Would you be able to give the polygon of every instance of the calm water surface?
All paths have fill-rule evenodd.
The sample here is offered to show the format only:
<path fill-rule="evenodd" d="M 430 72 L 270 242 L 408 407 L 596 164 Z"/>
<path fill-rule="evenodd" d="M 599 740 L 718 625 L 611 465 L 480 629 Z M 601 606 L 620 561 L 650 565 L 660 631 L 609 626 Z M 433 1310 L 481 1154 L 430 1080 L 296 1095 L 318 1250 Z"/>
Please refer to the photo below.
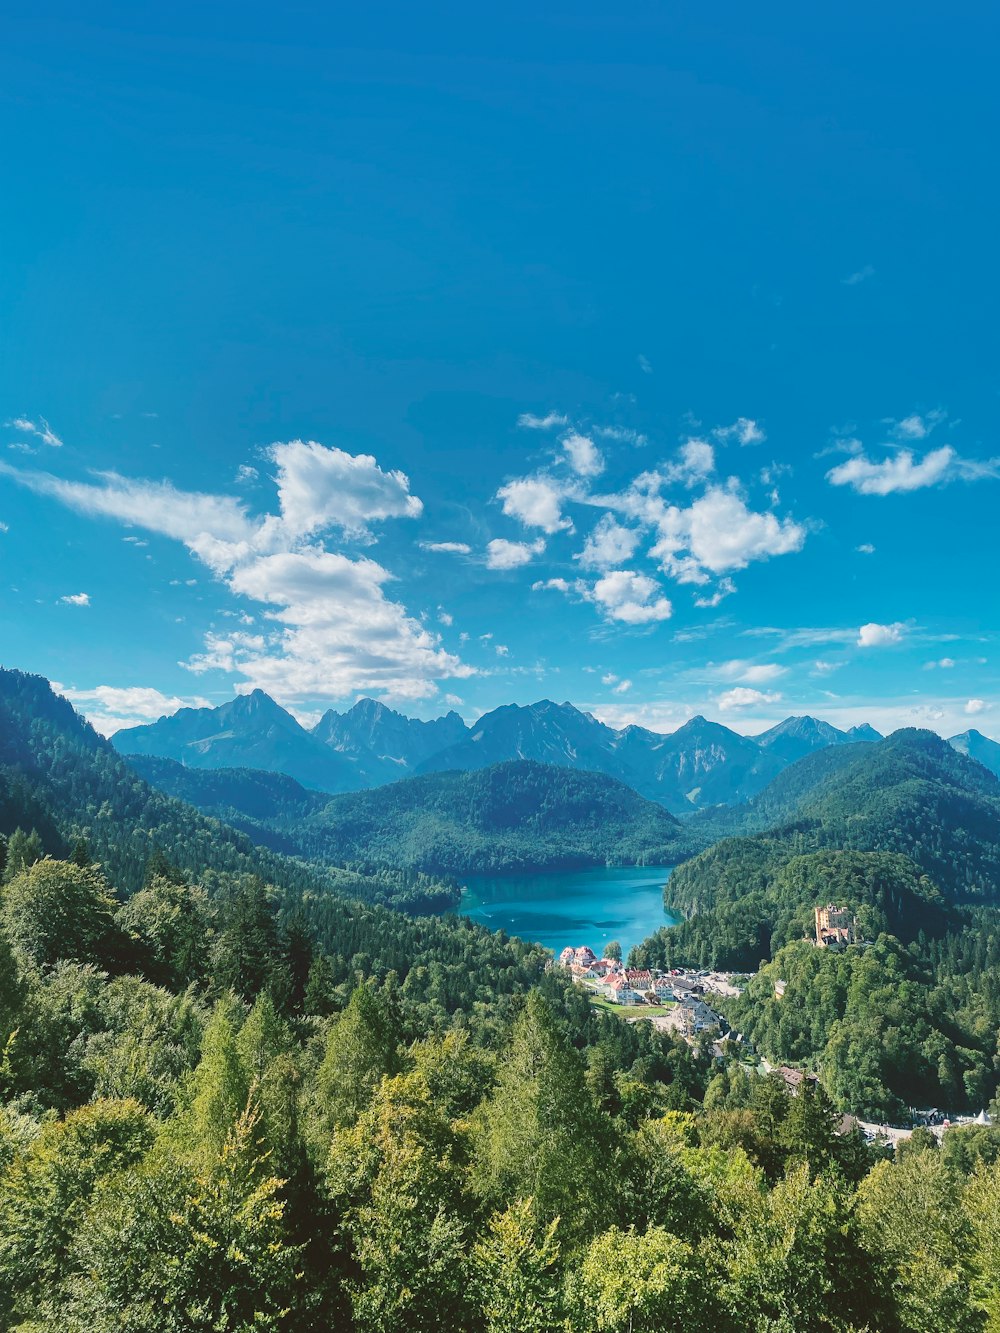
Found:
<path fill-rule="evenodd" d="M 459 910 L 485 926 L 540 943 L 558 954 L 563 947 L 589 945 L 599 957 L 607 941 L 618 940 L 624 953 L 661 927 L 679 919 L 663 911 L 662 889 L 673 867 L 653 866 L 649 867 L 600 868 L 519 875 L 467 877 Z"/>

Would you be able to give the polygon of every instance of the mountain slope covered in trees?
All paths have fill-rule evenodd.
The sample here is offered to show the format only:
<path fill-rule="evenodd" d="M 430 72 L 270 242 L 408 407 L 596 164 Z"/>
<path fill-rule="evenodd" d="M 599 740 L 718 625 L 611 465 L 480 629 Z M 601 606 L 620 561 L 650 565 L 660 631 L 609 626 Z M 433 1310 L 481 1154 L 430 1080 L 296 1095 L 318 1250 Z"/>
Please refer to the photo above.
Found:
<path fill-rule="evenodd" d="M 192 772 L 168 761 L 136 758 L 130 762 L 151 782 L 242 829 L 255 839 L 313 860 L 402 868 L 449 875 L 610 864 L 671 863 L 695 847 L 672 815 L 609 777 L 525 761 L 505 764 L 472 773 L 450 772 L 409 779 L 370 791 L 323 798 L 276 775 L 224 770 Z"/>
<path fill-rule="evenodd" d="M 0 834 L 11 834 L 16 828 L 37 829 L 47 854 L 67 855 L 79 838 L 87 842 L 92 858 L 104 864 L 114 883 L 127 893 L 139 888 L 152 854 L 166 851 L 172 863 L 185 870 L 260 876 L 291 891 L 305 885 L 321 885 L 348 896 L 420 910 L 441 910 L 457 901 L 454 890 L 414 874 L 388 871 L 372 878 L 332 863 L 307 869 L 298 862 L 254 846 L 246 836 L 149 786 L 41 677 L 0 669 Z"/>

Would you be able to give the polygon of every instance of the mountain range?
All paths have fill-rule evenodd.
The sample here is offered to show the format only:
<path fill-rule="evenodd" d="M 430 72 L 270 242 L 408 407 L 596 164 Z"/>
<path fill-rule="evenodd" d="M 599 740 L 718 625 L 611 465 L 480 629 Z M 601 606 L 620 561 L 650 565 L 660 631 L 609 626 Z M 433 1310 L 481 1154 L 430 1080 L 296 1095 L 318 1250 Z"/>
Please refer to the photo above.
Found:
<path fill-rule="evenodd" d="M 881 739 L 868 724 L 843 730 L 810 716 L 790 717 L 754 738 L 697 715 L 668 735 L 633 725 L 617 730 L 570 704 L 543 700 L 527 706 L 505 705 L 485 714 L 469 727 L 455 711 L 430 721 L 410 718 L 377 701 L 364 698 L 344 713 L 329 709 L 310 731 L 266 694 L 257 689 L 217 708 L 185 709 L 150 724 L 122 730 L 112 740 L 119 753 L 172 759 L 192 769 L 249 768 L 286 774 L 308 788 L 335 794 L 376 787 L 407 777 L 454 770 L 475 771 L 518 759 L 600 773 L 618 780 L 677 815 L 753 799 L 785 768 L 813 752 Z M 952 746 L 1000 774 L 1000 745 L 974 730 L 951 739 Z"/>

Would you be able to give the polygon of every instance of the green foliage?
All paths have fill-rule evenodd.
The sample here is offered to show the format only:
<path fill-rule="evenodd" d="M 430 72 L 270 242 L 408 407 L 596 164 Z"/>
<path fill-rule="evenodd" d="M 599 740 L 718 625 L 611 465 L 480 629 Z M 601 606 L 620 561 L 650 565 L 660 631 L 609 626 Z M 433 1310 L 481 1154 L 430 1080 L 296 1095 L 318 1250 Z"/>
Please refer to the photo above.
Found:
<path fill-rule="evenodd" d="M 50 965 L 61 959 L 101 963 L 113 954 L 116 942 L 113 917 L 115 905 L 103 876 L 97 868 L 43 859 L 18 872 L 4 887 L 2 901 L 2 924 L 15 950 L 38 967 Z"/>
<path fill-rule="evenodd" d="M 487 1333 L 506 1333 L 513 1328 L 526 1333 L 555 1333 L 564 1326 L 562 1318 L 563 1301 L 559 1265 L 560 1246 L 557 1238 L 558 1220 L 539 1230 L 533 1215 L 532 1200 L 520 1200 L 504 1211 L 493 1215 L 473 1251 L 472 1261 Z"/>

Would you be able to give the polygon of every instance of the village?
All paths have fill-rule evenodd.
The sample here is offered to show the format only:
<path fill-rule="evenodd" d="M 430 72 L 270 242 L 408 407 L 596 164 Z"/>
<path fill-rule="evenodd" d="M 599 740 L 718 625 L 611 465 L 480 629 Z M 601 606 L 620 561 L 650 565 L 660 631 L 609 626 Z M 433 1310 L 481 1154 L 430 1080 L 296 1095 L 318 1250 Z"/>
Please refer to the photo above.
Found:
<path fill-rule="evenodd" d="M 692 1044 L 704 1033 L 713 1032 L 720 1038 L 729 1034 L 728 1022 L 710 1003 L 710 996 L 736 997 L 748 979 L 748 974 L 687 969 L 665 971 L 625 967 L 619 958 L 598 956 L 587 945 L 562 949 L 557 961 L 589 992 L 597 1003 L 619 1006 L 635 1011 L 623 1016 L 630 1021 L 649 1020 L 660 1030 L 674 1032 Z"/>
<path fill-rule="evenodd" d="M 597 1006 L 614 1005 L 630 1011 L 621 1015 L 627 1021 L 648 1021 L 661 1031 L 674 1033 L 692 1046 L 701 1046 L 717 1059 L 725 1059 L 724 1041 L 743 1046 L 742 1034 L 732 1032 L 726 1019 L 710 1003 L 712 997 L 738 997 L 752 974 L 684 968 L 666 970 L 629 968 L 617 957 L 598 957 L 589 946 L 563 948 L 556 962 L 589 992 Z M 911 1108 L 913 1125 L 899 1126 L 870 1122 L 848 1115 L 842 1116 L 841 1133 L 856 1126 L 867 1140 L 895 1145 L 911 1136 L 914 1125 L 922 1125 L 939 1139 L 948 1128 L 971 1124 L 989 1125 L 991 1120 L 984 1110 L 977 1115 L 950 1115 L 935 1108 Z M 859 934 L 856 919 L 847 908 L 832 903 L 815 907 L 813 942 L 817 948 L 839 950 L 854 946 L 864 948 L 867 943 Z M 745 1049 L 745 1056 L 760 1072 L 777 1074 L 794 1097 L 807 1082 L 817 1083 L 816 1075 L 789 1066 L 774 1066 Z M 775 981 L 775 999 L 784 997 L 785 981 Z"/>

